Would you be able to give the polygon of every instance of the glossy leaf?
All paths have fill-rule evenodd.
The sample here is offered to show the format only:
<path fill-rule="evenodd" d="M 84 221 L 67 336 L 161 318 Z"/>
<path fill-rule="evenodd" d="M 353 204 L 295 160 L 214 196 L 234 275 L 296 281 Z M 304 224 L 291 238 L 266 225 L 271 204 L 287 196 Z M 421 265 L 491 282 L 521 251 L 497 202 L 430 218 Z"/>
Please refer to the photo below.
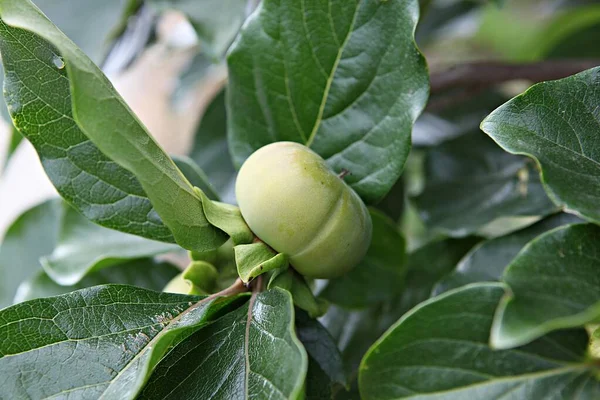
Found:
<path fill-rule="evenodd" d="M 206 174 L 210 182 L 219 194 L 223 201 L 230 203 L 234 202 L 235 196 L 234 189 L 236 172 L 229 154 L 227 138 L 227 119 L 225 103 L 225 92 L 221 91 L 213 100 L 206 110 L 195 133 L 193 146 L 191 151 L 190 156 L 201 168 Z"/>
<path fill-rule="evenodd" d="M 424 59 L 415 46 L 413 35 L 418 16 L 418 2 L 414 0 L 360 1 L 333 0 L 324 1 L 265 0 L 244 26 L 228 54 L 229 82 L 227 95 L 230 147 L 235 165 L 240 166 L 253 151 L 271 142 L 287 140 L 304 143 L 326 159 L 330 167 L 338 173 L 345 169 L 352 173 L 346 180 L 361 197 L 370 203 L 382 199 L 399 178 L 410 149 L 410 134 L 413 123 L 424 107 L 428 93 L 428 80 Z"/>
<path fill-rule="evenodd" d="M 569 398 L 594 399 L 600 396 L 600 382 L 594 378 L 595 368 L 584 362 L 588 338 L 585 330 L 564 331 L 544 337 L 528 346 L 514 350 L 496 351 L 488 346 L 489 333 L 496 306 L 505 292 L 501 284 L 478 284 L 459 289 L 429 300 L 411 311 L 395 324 L 369 351 L 361 363 L 359 385 L 362 398 L 383 400 L 408 398 L 431 399 L 462 399 L 483 400 L 507 398 L 522 399 Z"/>
<path fill-rule="evenodd" d="M 521 95 L 513 99 L 492 113 L 482 124 L 482 129 L 508 152 L 527 155 L 535 159 L 541 167 L 542 180 L 549 195 L 556 204 L 596 222 L 600 221 L 600 212 L 597 206 L 600 195 L 600 157 L 597 151 L 597 142 L 600 120 L 597 111 L 597 106 L 600 100 L 600 68 L 595 68 L 561 80 L 537 84 Z"/>
<path fill-rule="evenodd" d="M 199 297 L 160 293 L 123 285 L 107 285 L 85 289 L 56 297 L 33 300 L 10 307 L 0 311 L 0 337 L 8 339 L 0 342 L 0 396 L 4 398 L 44 398 L 65 395 L 87 398 L 108 398 L 133 399 L 158 361 L 171 346 L 219 315 L 220 311 L 232 302 L 231 298 L 220 298 L 198 302 Z"/>
<path fill-rule="evenodd" d="M 48 173 L 62 195 L 91 219 L 112 228 L 155 239 L 170 240 L 170 235 L 150 206 L 149 200 L 182 247 L 195 250 L 206 250 L 217 247 L 225 241 L 225 235 L 210 225 L 202 213 L 202 206 L 192 187 L 172 161 L 146 131 L 99 69 L 28 0 L 2 0 L 0 4 L 0 47 L 8 79 L 6 94 L 9 107 L 17 128 L 35 145 Z M 34 60 L 28 55 L 34 48 L 37 56 Z M 50 86 L 37 84 L 41 81 L 49 82 Z M 86 165 L 82 169 L 75 164 Z"/>
<path fill-rule="evenodd" d="M 558 329 L 582 326 L 600 319 L 600 227 L 589 224 L 574 224 L 555 229 L 535 239 L 512 261 L 505 271 L 503 279 L 509 287 L 510 291 L 499 306 L 494 323 L 491 339 L 492 345 L 498 348 L 509 348 L 525 344 L 546 333 Z"/>
<path fill-rule="evenodd" d="M 12 304 L 17 288 L 21 282 L 34 276 L 41 270 L 40 257 L 50 254 L 53 250 L 58 239 L 62 216 L 64 212 L 63 203 L 58 200 L 51 200 L 30 209 L 17 218 L 8 229 L 0 246 L 0 309 Z"/>
<path fill-rule="evenodd" d="M 167 243 L 145 239 L 140 237 L 113 230 L 106 229 L 91 222 L 70 207 L 66 207 L 61 223 L 59 239 L 52 253 L 42 258 L 41 262 L 46 272 L 53 280 L 62 285 L 74 285 L 89 273 L 129 260 L 153 256 L 159 254 L 179 250 L 179 246 Z"/>
<path fill-rule="evenodd" d="M 401 291 L 406 271 L 405 241 L 394 222 L 380 212 L 372 210 L 370 212 L 373 225 L 373 238 L 367 254 L 361 263 L 343 277 L 331 280 L 319 295 L 331 302 L 347 308 L 360 308 L 390 300 Z"/>
<path fill-rule="evenodd" d="M 29 300 L 60 295 L 77 290 L 99 285 L 114 283 L 115 284 L 124 284 L 157 291 L 161 291 L 164 287 L 179 271 L 177 267 L 165 262 L 157 262 L 150 259 L 142 259 L 127 262 L 93 272 L 89 274 L 76 284 L 71 286 L 62 286 L 53 281 L 44 271 L 40 271 L 32 277 L 21 283 L 15 296 L 14 303 L 23 302 Z"/>
<path fill-rule="evenodd" d="M 536 237 L 554 228 L 576 222 L 581 222 L 580 218 L 567 214 L 561 213 L 549 217 L 527 228 L 508 235 L 482 242 L 470 251 L 457 265 L 455 270 L 440 281 L 433 290 L 433 296 L 470 283 L 481 282 L 500 281 L 505 269 L 524 246 L 530 241 Z"/>
<path fill-rule="evenodd" d="M 428 153 L 426 163 L 426 182 L 424 190 L 416 199 L 416 204 L 423 219 L 429 227 L 437 229 L 454 236 L 466 236 L 500 217 L 525 216 L 543 216 L 556 211 L 557 207 L 550 201 L 543 188 L 534 165 L 525 158 L 508 154 L 498 147 L 482 133 L 478 131 L 458 138 L 434 148 Z"/>
<path fill-rule="evenodd" d="M 278 288 L 252 296 L 250 302 L 190 336 L 162 360 L 139 399 L 206 399 L 211 398 L 234 399 L 296 399 L 301 392 L 307 369 L 307 354 L 294 333 L 294 311 L 290 294 Z"/>

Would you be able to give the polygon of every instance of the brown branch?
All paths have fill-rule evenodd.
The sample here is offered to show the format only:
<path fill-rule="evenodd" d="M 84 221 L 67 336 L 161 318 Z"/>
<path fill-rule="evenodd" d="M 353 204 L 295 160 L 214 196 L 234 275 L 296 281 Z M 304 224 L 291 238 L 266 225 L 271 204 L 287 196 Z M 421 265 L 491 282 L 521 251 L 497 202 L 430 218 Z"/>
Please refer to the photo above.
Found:
<path fill-rule="evenodd" d="M 450 89 L 476 87 L 487 87 L 514 80 L 528 80 L 534 82 L 538 82 L 563 78 L 600 65 L 600 59 L 573 59 L 571 60 L 549 60 L 525 64 L 514 64 L 499 62 L 479 62 L 463 64 L 442 72 L 431 74 L 431 93 L 436 94 Z"/>

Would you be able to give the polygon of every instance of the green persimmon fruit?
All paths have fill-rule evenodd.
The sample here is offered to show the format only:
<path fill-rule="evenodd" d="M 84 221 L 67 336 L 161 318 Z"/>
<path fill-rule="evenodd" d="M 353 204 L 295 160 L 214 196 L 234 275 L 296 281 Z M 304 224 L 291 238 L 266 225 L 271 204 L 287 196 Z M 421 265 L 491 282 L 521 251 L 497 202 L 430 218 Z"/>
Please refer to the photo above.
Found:
<path fill-rule="evenodd" d="M 322 158 L 304 145 L 292 142 L 276 142 L 261 148 L 252 154 L 241 167 L 236 184 L 236 196 L 243 217 L 252 231 L 263 241 L 275 250 L 288 256 L 291 264 L 297 271 L 307 277 L 328 279 L 343 275 L 355 266 L 365 255 L 371 240 L 372 224 L 368 210 L 357 194 L 338 176 L 330 169 Z"/>

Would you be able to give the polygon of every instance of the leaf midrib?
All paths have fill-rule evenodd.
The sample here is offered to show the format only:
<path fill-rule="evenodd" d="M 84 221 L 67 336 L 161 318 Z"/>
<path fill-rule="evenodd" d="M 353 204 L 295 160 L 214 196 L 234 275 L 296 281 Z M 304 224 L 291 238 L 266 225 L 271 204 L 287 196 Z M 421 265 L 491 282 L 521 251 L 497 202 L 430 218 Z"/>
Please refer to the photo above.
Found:
<path fill-rule="evenodd" d="M 358 13 L 361 6 L 362 0 L 359 0 L 356 4 L 356 8 L 346 36 L 338 51 L 337 55 L 326 83 L 318 114 L 311 132 L 306 142 L 306 147 L 311 147 L 322 120 L 325 108 L 333 80 L 342 57 L 342 55 L 349 40 L 353 33 Z M 305 12 L 304 5 L 304 1 L 301 2 L 303 16 Z"/>

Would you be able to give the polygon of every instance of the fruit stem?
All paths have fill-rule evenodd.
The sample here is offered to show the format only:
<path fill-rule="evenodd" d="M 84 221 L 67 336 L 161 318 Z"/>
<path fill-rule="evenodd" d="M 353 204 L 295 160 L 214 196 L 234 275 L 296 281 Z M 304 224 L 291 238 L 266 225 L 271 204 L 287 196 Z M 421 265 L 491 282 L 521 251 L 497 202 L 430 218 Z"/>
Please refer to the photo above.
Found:
<path fill-rule="evenodd" d="M 342 169 L 342 170 L 338 176 L 339 176 L 339 178 L 343 180 L 346 176 L 352 174 L 346 169 Z"/>

